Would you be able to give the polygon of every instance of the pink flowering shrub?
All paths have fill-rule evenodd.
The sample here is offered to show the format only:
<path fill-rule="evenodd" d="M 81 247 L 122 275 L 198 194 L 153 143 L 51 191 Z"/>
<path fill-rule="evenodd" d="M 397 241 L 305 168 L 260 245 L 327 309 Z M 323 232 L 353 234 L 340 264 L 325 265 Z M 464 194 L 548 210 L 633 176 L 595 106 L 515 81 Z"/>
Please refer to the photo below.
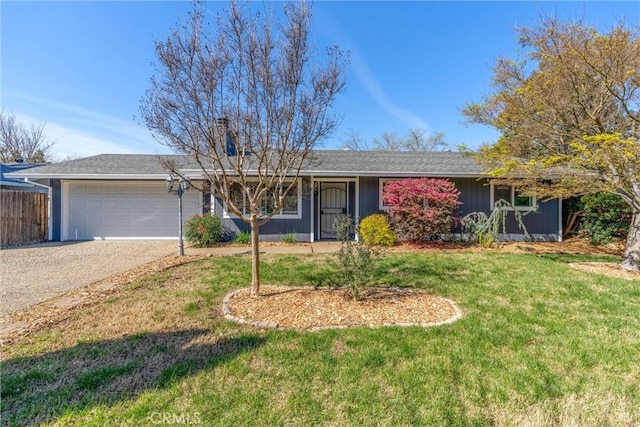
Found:
<path fill-rule="evenodd" d="M 389 216 L 394 229 L 400 238 L 410 241 L 423 241 L 438 238 L 443 234 L 449 234 L 457 220 L 452 213 L 461 204 L 458 200 L 460 193 L 455 187 L 454 183 L 446 179 L 416 178 L 418 179 L 408 178 L 403 180 L 386 182 L 383 191 L 383 203 L 389 207 Z"/>

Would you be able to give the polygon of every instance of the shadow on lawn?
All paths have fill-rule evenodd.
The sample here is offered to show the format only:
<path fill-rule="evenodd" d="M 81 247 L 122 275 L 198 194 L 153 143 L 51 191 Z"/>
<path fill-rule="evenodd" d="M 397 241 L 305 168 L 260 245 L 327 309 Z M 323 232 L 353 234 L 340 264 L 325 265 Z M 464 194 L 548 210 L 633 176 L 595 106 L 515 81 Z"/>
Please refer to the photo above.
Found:
<path fill-rule="evenodd" d="M 109 340 L 80 343 L 74 347 L 30 357 L 20 357 L 0 363 L 2 397 L 1 418 L 4 425 L 30 425 L 50 422 L 65 412 L 81 410 L 94 406 L 111 405 L 124 400 L 133 398 L 146 391 L 168 387 L 173 383 L 198 372 L 226 362 L 265 343 L 266 339 L 257 335 L 246 335 L 217 339 L 206 329 L 192 329 L 165 333 L 146 333 Z"/>

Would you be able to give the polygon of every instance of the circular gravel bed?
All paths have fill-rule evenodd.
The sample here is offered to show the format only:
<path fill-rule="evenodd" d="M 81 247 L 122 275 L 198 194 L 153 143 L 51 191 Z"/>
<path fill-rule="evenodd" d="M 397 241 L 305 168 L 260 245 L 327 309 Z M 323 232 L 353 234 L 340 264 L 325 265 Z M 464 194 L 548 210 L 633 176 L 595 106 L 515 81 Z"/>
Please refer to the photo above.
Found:
<path fill-rule="evenodd" d="M 249 324 L 263 328 L 273 328 L 311 330 L 365 326 L 373 327 L 386 326 L 433 326 L 451 323 L 462 317 L 462 312 L 453 301 L 416 290 L 395 288 L 384 288 L 371 290 L 365 298 L 357 301 L 347 297 L 342 290 L 305 287 L 262 286 L 260 298 L 251 298 L 249 288 L 240 289 L 227 294 L 224 299 L 222 309 L 226 318 L 241 323 Z"/>

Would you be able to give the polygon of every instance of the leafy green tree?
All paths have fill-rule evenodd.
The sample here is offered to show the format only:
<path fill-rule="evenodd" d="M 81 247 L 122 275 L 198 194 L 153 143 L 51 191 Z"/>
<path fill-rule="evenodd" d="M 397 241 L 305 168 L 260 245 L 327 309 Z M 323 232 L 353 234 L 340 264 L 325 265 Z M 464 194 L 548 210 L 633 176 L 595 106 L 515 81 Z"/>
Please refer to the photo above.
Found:
<path fill-rule="evenodd" d="M 499 59 L 494 69 L 494 90 L 480 102 L 467 104 L 463 111 L 469 122 L 485 124 L 496 128 L 501 135 L 497 143 L 481 148 L 478 158 L 491 170 L 491 175 L 527 186 L 541 197 L 565 197 L 602 192 L 617 194 L 631 207 L 633 214 L 621 268 L 640 272 L 640 41 L 637 27 L 629 30 L 622 21 L 605 34 L 580 22 L 566 23 L 554 18 L 543 18 L 537 27 L 519 29 L 520 39 L 526 54 L 524 60 Z"/>
<path fill-rule="evenodd" d="M 585 195 L 581 198 L 581 202 L 583 209 L 582 218 L 582 227 L 592 244 L 600 245 L 610 243 L 625 236 L 628 232 L 631 215 L 631 208 L 620 197 L 614 194 L 603 193 Z"/>

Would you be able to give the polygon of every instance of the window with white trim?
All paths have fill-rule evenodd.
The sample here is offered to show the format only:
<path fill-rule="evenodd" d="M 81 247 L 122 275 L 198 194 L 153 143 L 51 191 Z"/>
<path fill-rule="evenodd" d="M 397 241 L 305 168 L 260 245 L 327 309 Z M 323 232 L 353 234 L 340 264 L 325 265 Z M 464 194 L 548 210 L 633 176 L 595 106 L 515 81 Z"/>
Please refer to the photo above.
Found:
<path fill-rule="evenodd" d="M 301 201 L 300 180 L 289 191 L 283 200 L 282 209 L 272 218 L 301 218 Z M 288 186 L 294 181 L 286 181 L 280 186 L 273 186 L 261 202 L 260 211 L 261 215 L 269 215 L 277 208 L 279 196 L 282 190 Z M 244 215 L 249 215 L 249 204 L 245 193 L 239 184 L 233 184 L 231 187 L 231 198 L 236 206 L 241 210 Z M 224 214 L 225 217 L 232 216 L 225 205 Z"/>
<path fill-rule="evenodd" d="M 533 210 L 537 209 L 536 198 L 534 194 L 526 194 L 520 191 L 514 186 L 510 185 L 496 184 L 491 183 L 491 210 L 495 209 L 497 203 L 502 200 L 508 203 L 509 207 L 505 209 L 516 210 Z"/>
<path fill-rule="evenodd" d="M 382 210 L 386 210 L 390 207 L 388 205 L 384 203 L 383 199 L 383 195 L 384 187 L 388 182 L 398 181 L 402 179 L 400 178 L 380 178 L 379 181 L 379 209 Z"/>

